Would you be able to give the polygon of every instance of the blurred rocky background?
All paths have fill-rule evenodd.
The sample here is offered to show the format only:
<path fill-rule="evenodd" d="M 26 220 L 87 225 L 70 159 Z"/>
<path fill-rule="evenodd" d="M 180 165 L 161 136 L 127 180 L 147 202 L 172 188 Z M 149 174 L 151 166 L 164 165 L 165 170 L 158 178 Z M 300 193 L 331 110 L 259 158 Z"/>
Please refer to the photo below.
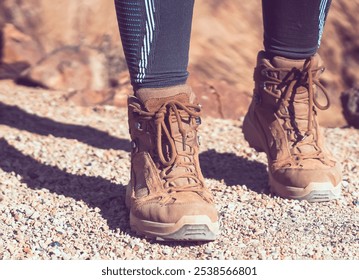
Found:
<path fill-rule="evenodd" d="M 52 0 L 0 0 L 0 79 L 4 82 L 13 81 L 20 84 L 64 91 L 68 100 L 85 106 L 99 104 L 108 104 L 125 107 L 127 94 L 131 94 L 131 89 L 119 37 L 113 0 Z M 262 47 L 261 0 L 242 1 L 238 0 L 196 0 L 190 59 L 190 81 L 204 106 L 206 115 L 225 118 L 237 118 L 245 113 L 252 93 L 252 74 L 257 53 Z M 323 76 L 323 82 L 331 94 L 332 108 L 320 114 L 322 121 L 326 126 L 342 126 L 347 124 L 345 117 L 352 111 L 343 110 L 342 103 L 356 114 L 359 100 L 358 94 L 359 78 L 359 0 L 334 0 L 327 22 L 320 52 L 326 64 L 327 70 Z"/>

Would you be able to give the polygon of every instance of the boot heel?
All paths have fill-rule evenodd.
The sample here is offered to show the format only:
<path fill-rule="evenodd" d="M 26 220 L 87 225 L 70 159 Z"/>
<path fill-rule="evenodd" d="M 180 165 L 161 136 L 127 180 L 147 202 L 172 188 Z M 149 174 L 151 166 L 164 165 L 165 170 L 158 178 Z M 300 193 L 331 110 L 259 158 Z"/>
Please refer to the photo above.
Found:
<path fill-rule="evenodd" d="M 260 140 L 260 137 L 258 137 L 257 129 L 256 128 L 251 121 L 248 115 L 248 114 L 244 117 L 242 132 L 243 132 L 245 140 L 248 142 L 250 147 L 255 149 L 258 152 L 264 152 L 264 148 L 263 150 Z"/>

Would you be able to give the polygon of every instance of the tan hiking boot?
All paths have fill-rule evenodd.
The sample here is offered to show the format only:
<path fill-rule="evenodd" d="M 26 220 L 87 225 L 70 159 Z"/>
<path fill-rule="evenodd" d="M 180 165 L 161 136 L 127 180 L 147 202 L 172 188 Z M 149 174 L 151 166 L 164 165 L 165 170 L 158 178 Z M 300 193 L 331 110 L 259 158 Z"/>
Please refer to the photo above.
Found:
<path fill-rule="evenodd" d="M 140 89 L 135 96 L 129 97 L 128 103 L 129 109 L 129 125 L 132 142 L 131 167 L 131 180 L 126 193 L 126 203 L 130 210 L 130 222 L 131 228 L 141 234 L 163 240 L 214 240 L 219 232 L 218 217 L 211 194 L 204 184 L 204 179 L 200 170 L 198 154 L 199 148 L 197 129 L 200 123 L 200 107 L 194 104 L 194 96 L 189 87 L 184 85 L 162 89 Z"/>
<path fill-rule="evenodd" d="M 282 197 L 296 199 L 304 199 L 312 202 L 317 201 L 324 201 L 339 198 L 341 190 L 341 169 L 339 163 L 333 158 L 325 147 L 323 137 L 317 119 L 317 109 L 324 110 L 329 107 L 329 100 L 327 92 L 319 81 L 319 76 L 324 70 L 320 57 L 316 55 L 306 60 L 291 60 L 281 57 L 274 57 L 271 61 L 265 58 L 265 53 L 261 52 L 258 56 L 257 66 L 254 73 L 255 86 L 253 99 L 243 123 L 243 132 L 250 145 L 258 151 L 264 151 L 267 155 L 269 168 L 269 184 L 273 192 Z M 324 97 L 324 105 L 319 102 L 319 96 Z"/>

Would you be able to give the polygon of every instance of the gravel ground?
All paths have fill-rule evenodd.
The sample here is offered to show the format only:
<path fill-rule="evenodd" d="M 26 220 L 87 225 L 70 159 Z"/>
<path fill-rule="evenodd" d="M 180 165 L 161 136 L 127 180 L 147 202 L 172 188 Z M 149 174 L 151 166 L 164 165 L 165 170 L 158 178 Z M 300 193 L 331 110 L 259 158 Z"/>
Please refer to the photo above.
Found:
<path fill-rule="evenodd" d="M 145 239 L 136 235 L 130 230 L 127 210 L 124 205 L 124 189 L 129 179 L 129 141 L 127 130 L 126 110 L 107 106 L 84 108 L 69 104 L 64 97 L 65 93 L 31 89 L 2 82 L 0 86 L 0 197 L 0 259 L 359 259 L 359 192 L 358 155 L 359 132 L 351 128 L 326 129 L 328 146 L 344 165 L 343 197 L 339 200 L 325 203 L 311 203 L 285 200 L 272 195 L 268 192 L 265 155 L 256 153 L 245 143 L 241 130 L 242 120 L 236 121 L 205 118 L 201 129 L 202 143 L 201 164 L 208 186 L 214 193 L 221 221 L 221 235 L 215 242 L 163 243 Z"/>

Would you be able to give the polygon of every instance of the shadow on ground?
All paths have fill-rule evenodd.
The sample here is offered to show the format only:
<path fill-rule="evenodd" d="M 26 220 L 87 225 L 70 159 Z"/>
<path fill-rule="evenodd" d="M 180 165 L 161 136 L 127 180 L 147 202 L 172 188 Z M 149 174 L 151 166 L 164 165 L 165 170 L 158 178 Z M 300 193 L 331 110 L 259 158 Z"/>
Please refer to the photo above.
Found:
<path fill-rule="evenodd" d="M 9 173 L 13 172 L 22 177 L 22 181 L 30 188 L 35 189 L 48 189 L 50 192 L 70 197 L 78 201 L 84 201 L 90 208 L 98 207 L 101 211 L 100 213 L 107 222 L 110 229 L 114 229 L 118 228 L 124 232 L 129 232 L 128 212 L 125 206 L 125 186 L 113 183 L 103 178 L 90 176 L 70 174 L 56 167 L 45 165 L 28 156 L 23 154 L 12 146 L 4 139 L 0 139 L 0 168 Z"/>
<path fill-rule="evenodd" d="M 240 156 L 236 155 L 233 153 L 219 153 L 212 149 L 200 154 L 200 161 L 204 177 L 214 179 L 219 181 L 223 180 L 227 186 L 242 185 L 246 185 L 250 189 L 258 193 L 267 192 L 269 193 L 268 184 L 268 177 L 266 167 L 263 163 L 252 161 Z"/>
<path fill-rule="evenodd" d="M 93 208 L 98 207 L 101 211 L 100 213 L 107 222 L 110 229 L 118 229 L 131 235 L 136 236 L 130 229 L 128 218 L 128 211 L 125 206 L 125 186 L 113 183 L 103 178 L 90 176 L 70 174 L 56 167 L 45 165 L 28 156 L 25 155 L 12 146 L 4 139 L 0 139 L 0 168 L 9 173 L 13 172 L 21 177 L 23 182 L 31 189 L 48 189 L 50 192 L 70 197 L 78 201 L 84 201 L 89 207 Z M 228 186 L 239 185 L 245 185 L 250 189 L 257 192 L 262 192 L 266 186 L 267 180 L 266 168 L 264 164 L 248 160 L 231 153 L 219 153 L 213 150 L 201 153 L 200 158 L 203 172 L 205 177 L 224 181 Z M 202 244 L 207 242 L 158 242 L 154 240 L 148 240 L 153 243 L 159 243 L 184 247 Z"/>
<path fill-rule="evenodd" d="M 101 211 L 100 213 L 107 222 L 109 228 L 113 230 L 118 229 L 135 237 L 142 238 L 130 230 L 129 221 L 129 213 L 125 205 L 125 186 L 113 183 L 100 177 L 96 177 L 70 174 L 53 166 L 45 165 L 28 156 L 25 155 L 12 146 L 5 139 L 0 139 L 0 169 L 9 173 L 13 172 L 17 175 L 21 176 L 22 182 L 32 189 L 46 189 L 53 193 L 70 197 L 78 201 L 84 201 L 89 207 L 93 208 L 98 207 Z M 208 242 L 185 242 L 157 241 L 153 239 L 146 239 L 151 243 L 173 246 L 189 247 L 207 243 Z"/>
<path fill-rule="evenodd" d="M 60 137 L 70 139 L 74 139 L 94 147 L 102 149 L 108 149 L 123 150 L 129 153 L 130 149 L 130 142 L 126 139 L 122 139 L 112 136 L 105 132 L 92 127 L 79 125 L 60 123 L 45 117 L 41 117 L 27 112 L 18 107 L 5 104 L 0 101 L 0 124 L 6 125 L 18 129 L 45 136 L 52 135 L 55 137 Z"/>
<path fill-rule="evenodd" d="M 22 180 L 31 189 L 47 189 L 51 192 L 73 198 L 78 201 L 83 201 L 91 208 L 99 207 L 102 216 L 107 222 L 110 229 L 119 229 L 134 236 L 129 227 L 128 212 L 125 206 L 125 187 L 111 182 L 101 177 L 71 174 L 56 167 L 43 164 L 29 156 L 23 154 L 11 145 L 4 139 L 0 139 L 0 168 L 9 173 L 13 172 L 21 176 Z M 18 129 L 45 136 L 50 135 L 70 139 L 74 139 L 97 148 L 129 151 L 129 141 L 125 139 L 120 139 L 112 136 L 107 133 L 91 127 L 78 125 L 60 123 L 47 118 L 31 114 L 18 107 L 5 104 L 0 102 L 0 123 Z M 209 150 L 199 154 L 203 173 L 205 177 L 223 181 L 227 186 L 245 185 L 250 189 L 259 193 L 267 189 L 267 174 L 265 165 L 236 155 L 232 153 L 219 153 L 214 150 Z M 169 242 L 164 242 L 170 245 L 189 246 L 201 244 L 203 242 L 184 242 L 180 244 Z"/>

